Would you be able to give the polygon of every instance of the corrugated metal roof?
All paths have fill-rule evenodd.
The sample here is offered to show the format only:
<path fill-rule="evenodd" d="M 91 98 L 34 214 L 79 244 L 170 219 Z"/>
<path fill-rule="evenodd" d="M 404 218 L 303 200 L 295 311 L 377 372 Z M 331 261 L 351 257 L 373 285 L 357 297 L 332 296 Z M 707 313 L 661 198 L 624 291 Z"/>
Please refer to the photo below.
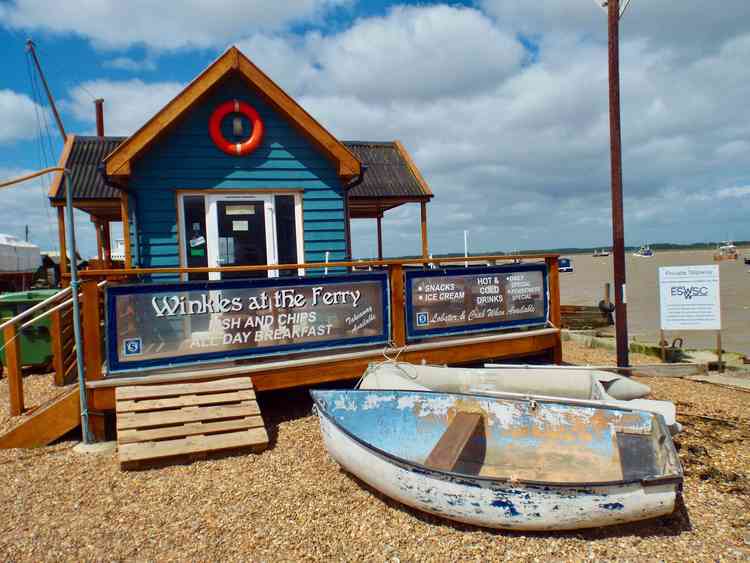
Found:
<path fill-rule="evenodd" d="M 76 200 L 99 199 L 119 199 L 120 195 L 118 190 L 109 186 L 105 185 L 101 174 L 98 169 L 105 157 L 124 141 L 125 137 L 105 137 L 101 138 L 94 136 L 76 136 L 65 166 L 72 172 L 73 195 Z M 52 200 L 57 201 L 64 200 L 65 191 L 61 188 Z"/>
<path fill-rule="evenodd" d="M 350 198 L 388 198 L 433 196 L 428 187 L 422 185 L 413 172 L 395 142 L 344 141 L 343 143 L 367 168 L 363 182 L 349 190 Z M 104 183 L 99 167 L 106 156 L 124 141 L 126 137 L 114 137 L 76 136 L 65 166 L 72 171 L 72 179 L 74 200 L 119 198 L 119 192 Z M 53 200 L 59 201 L 64 199 L 64 191 L 60 190 Z"/>
<path fill-rule="evenodd" d="M 343 144 L 348 147 L 367 168 L 362 183 L 352 188 L 349 192 L 349 196 L 354 198 L 403 197 L 416 197 L 433 196 L 428 187 L 423 187 L 419 180 L 414 174 L 395 142 L 344 141 Z"/>

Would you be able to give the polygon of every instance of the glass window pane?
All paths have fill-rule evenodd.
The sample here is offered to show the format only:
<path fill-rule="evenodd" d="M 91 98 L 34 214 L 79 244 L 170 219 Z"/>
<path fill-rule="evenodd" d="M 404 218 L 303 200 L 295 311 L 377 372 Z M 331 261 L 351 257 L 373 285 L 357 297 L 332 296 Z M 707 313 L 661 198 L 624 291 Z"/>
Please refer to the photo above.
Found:
<path fill-rule="evenodd" d="M 185 226 L 184 224 L 184 236 L 185 254 L 188 267 L 207 267 L 208 263 L 207 258 L 207 247 L 205 217 L 206 218 L 204 196 L 198 195 L 196 196 L 185 196 L 183 199 Z M 208 273 L 190 274 L 188 276 L 189 280 L 208 280 Z"/>
<path fill-rule="evenodd" d="M 297 249 L 296 215 L 295 212 L 295 198 L 291 195 L 277 195 L 275 198 L 275 207 L 277 238 L 278 264 L 293 264 L 298 262 Z M 279 270 L 279 277 L 289 277 L 298 275 L 296 270 Z"/>

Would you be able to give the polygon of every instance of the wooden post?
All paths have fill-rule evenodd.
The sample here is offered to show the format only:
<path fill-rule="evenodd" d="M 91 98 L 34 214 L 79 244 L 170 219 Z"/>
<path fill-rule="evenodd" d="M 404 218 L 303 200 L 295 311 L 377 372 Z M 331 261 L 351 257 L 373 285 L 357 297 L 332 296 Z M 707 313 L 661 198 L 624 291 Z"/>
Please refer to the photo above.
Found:
<path fill-rule="evenodd" d="M 559 283 L 559 278 L 558 261 L 557 257 L 550 257 L 545 259 L 548 271 L 549 310 L 549 320 L 552 325 L 559 329 L 561 325 L 560 290 Z M 559 365 L 562 361 L 562 342 L 560 333 L 558 333 L 555 341 L 555 345 L 552 351 L 552 362 Z"/>
<path fill-rule="evenodd" d="M 611 302 L 611 291 L 610 293 L 611 284 L 607 281 L 604 286 L 604 300 L 605 304 L 609 305 Z"/>
<path fill-rule="evenodd" d="M 382 229 L 382 214 L 377 215 L 377 250 L 378 260 L 383 260 L 383 252 Z"/>
<path fill-rule="evenodd" d="M 63 280 L 64 276 L 68 272 L 67 255 L 65 229 L 65 224 L 64 207 L 57 207 L 58 217 L 58 232 L 59 240 L 60 262 L 60 271 L 61 285 L 65 288 L 67 282 Z"/>
<path fill-rule="evenodd" d="M 101 317 L 99 299 L 99 289 L 95 280 L 86 280 L 81 283 L 83 298 L 82 320 L 83 328 L 84 372 L 86 381 L 102 380 L 102 356 L 103 336 L 101 328 Z M 89 427 L 96 441 L 105 441 L 106 435 L 105 420 L 103 414 L 89 411 Z M 88 391 L 89 404 L 93 399 L 93 392 Z"/>
<path fill-rule="evenodd" d="M 61 310 L 59 309 L 50 314 L 51 348 L 53 357 L 54 379 L 55 386 L 64 386 L 65 373 L 65 369 L 63 353 L 62 336 L 62 325 Z"/>
<path fill-rule="evenodd" d="M 394 347 L 400 347 L 405 346 L 406 342 L 405 323 L 405 301 L 404 286 L 403 267 L 400 265 L 389 265 L 391 300 L 391 325 L 392 343 Z"/>
<path fill-rule="evenodd" d="M 104 248 L 104 257 L 106 264 L 106 268 L 111 268 L 111 225 L 109 220 L 107 220 L 102 223 L 103 230 Z"/>
<path fill-rule="evenodd" d="M 555 327 L 559 328 L 561 324 L 560 295 L 558 261 L 557 257 L 545 258 L 548 270 L 549 309 L 549 320 Z"/>
<path fill-rule="evenodd" d="M 90 381 L 102 379 L 102 347 L 103 337 L 101 329 L 101 319 L 99 303 L 99 289 L 96 281 L 87 279 L 81 283 L 83 298 L 83 309 L 82 313 L 84 362 L 85 380 Z"/>
<path fill-rule="evenodd" d="M 722 343 L 721 330 L 718 330 L 716 333 L 717 356 L 718 362 L 718 369 L 720 373 L 724 373 L 724 368 L 722 358 L 722 354 L 723 352 L 722 347 Z"/>
<path fill-rule="evenodd" d="M 12 324 L 3 329 L 3 337 L 5 346 L 4 351 L 4 366 L 7 371 L 8 386 L 10 409 L 10 416 L 19 416 L 25 411 L 23 390 L 22 371 L 20 341 L 20 335 L 18 334 L 16 325 Z"/>
<path fill-rule="evenodd" d="M 132 268 L 132 258 L 130 234 L 128 199 L 127 194 L 123 193 L 121 196 L 121 216 L 123 232 L 124 246 L 124 253 L 125 269 Z"/>
<path fill-rule="evenodd" d="M 420 202 L 421 220 L 421 230 L 422 252 L 422 256 L 425 263 L 429 257 L 429 253 L 427 233 L 427 202 L 425 201 Z"/>
<path fill-rule="evenodd" d="M 101 223 L 97 219 L 92 217 L 92 223 L 94 224 L 96 233 L 97 258 L 101 265 L 103 262 L 103 245 L 102 230 Z"/>

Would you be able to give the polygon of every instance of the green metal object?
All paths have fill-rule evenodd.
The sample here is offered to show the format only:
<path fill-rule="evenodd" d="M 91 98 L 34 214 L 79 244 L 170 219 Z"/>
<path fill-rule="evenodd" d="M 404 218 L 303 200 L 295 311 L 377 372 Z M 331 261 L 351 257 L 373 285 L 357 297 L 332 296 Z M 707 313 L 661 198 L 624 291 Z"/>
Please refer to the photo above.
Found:
<path fill-rule="evenodd" d="M 35 322 L 31 326 L 21 329 L 19 334 L 22 365 L 42 367 L 50 364 L 53 356 L 51 348 L 50 318 L 46 317 Z M 29 291 L 0 294 L 0 324 L 50 297 L 58 292 L 58 290 L 35 290 Z M 0 364 L 4 364 L 5 360 L 3 336 L 0 332 Z"/>

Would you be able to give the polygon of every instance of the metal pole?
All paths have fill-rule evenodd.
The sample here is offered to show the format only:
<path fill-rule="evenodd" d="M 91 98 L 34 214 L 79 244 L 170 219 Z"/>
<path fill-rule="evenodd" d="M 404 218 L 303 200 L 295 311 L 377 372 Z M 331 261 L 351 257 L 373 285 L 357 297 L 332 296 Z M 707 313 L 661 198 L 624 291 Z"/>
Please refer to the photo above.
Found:
<path fill-rule="evenodd" d="M 72 187 L 69 171 L 65 170 L 64 174 L 66 183 L 66 230 L 67 248 L 71 255 L 70 264 L 73 321 L 74 337 L 76 352 L 76 363 L 78 374 L 79 391 L 80 395 L 81 421 L 83 442 L 90 445 L 93 441 L 90 431 L 83 358 L 83 344 L 81 335 L 79 293 L 79 285 L 77 272 L 76 249 L 74 226 Z M 66 259 L 65 255 L 61 257 L 61 261 Z M 89 343 L 94 346 L 99 343 Z"/>
<path fill-rule="evenodd" d="M 624 237 L 621 147 L 619 71 L 619 32 L 620 0 L 609 0 L 608 7 L 609 103 L 611 148 L 611 188 L 612 210 L 613 252 L 617 363 L 620 368 L 629 366 L 626 300 L 625 292 L 626 278 Z"/>
<path fill-rule="evenodd" d="M 64 142 L 66 139 L 66 133 L 62 121 L 55 104 L 50 90 L 42 70 L 35 51 L 35 46 L 32 40 L 28 40 L 26 44 L 31 55 L 42 82 L 56 122 Z"/>

